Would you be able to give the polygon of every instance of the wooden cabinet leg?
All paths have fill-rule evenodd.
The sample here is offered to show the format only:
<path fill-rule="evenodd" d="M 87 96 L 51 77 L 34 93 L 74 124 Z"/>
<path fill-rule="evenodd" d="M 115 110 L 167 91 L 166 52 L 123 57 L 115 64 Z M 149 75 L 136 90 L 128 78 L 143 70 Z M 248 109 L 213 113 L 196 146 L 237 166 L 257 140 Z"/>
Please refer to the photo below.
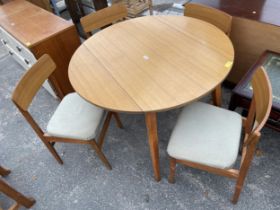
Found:
<path fill-rule="evenodd" d="M 33 198 L 28 198 L 19 192 L 17 191 L 6 183 L 6 182 L 1 179 L 0 180 L 0 192 L 4 193 L 6 195 L 14 200 L 19 204 L 27 208 L 29 208 L 34 205 L 35 201 Z"/>
<path fill-rule="evenodd" d="M 146 119 L 146 124 L 148 135 L 148 139 L 150 148 L 150 152 L 153 166 L 155 180 L 158 181 L 160 181 L 161 177 L 160 176 L 159 157 L 158 141 L 157 124 L 157 114 L 154 112 L 150 112 L 152 113 L 146 113 L 145 117 Z"/>

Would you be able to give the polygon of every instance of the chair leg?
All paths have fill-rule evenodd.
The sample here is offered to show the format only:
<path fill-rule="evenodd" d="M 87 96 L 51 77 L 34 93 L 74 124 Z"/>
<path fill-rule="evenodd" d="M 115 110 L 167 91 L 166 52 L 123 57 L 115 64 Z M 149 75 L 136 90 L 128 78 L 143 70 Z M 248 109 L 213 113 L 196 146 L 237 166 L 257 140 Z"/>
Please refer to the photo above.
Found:
<path fill-rule="evenodd" d="M 45 140 L 43 140 L 43 142 L 47 148 L 53 156 L 57 161 L 59 164 L 63 164 L 63 162 L 61 158 L 60 157 L 52 144 L 52 143 L 49 142 Z"/>
<path fill-rule="evenodd" d="M 6 176 L 10 174 L 12 172 L 10 170 L 3 168 L 5 167 L 0 166 L 0 175 L 2 176 Z"/>
<path fill-rule="evenodd" d="M 255 145 L 253 146 L 252 146 L 245 151 L 243 152 L 246 154 L 242 154 L 246 157 L 242 157 L 241 167 L 240 168 L 239 172 L 239 176 L 238 176 L 235 188 L 235 191 L 232 199 L 232 203 L 235 204 L 237 203 L 241 192 L 242 191 L 245 180 L 246 177 L 249 169 L 250 164 L 253 159 L 256 145 Z"/>
<path fill-rule="evenodd" d="M 17 191 L 9 185 L 4 181 L 0 179 L 0 191 L 4 193 L 6 195 L 14 200 L 19 204 L 27 208 L 29 208 L 34 205 L 35 201 L 33 198 L 28 198 L 19 192 Z"/>
<path fill-rule="evenodd" d="M 8 210 L 19 210 L 20 209 L 20 205 L 17 203 L 13 204 Z"/>
<path fill-rule="evenodd" d="M 123 129 L 123 126 L 118 113 L 114 112 L 112 112 L 112 114 L 114 117 L 116 121 L 118 127 L 122 129 Z"/>
<path fill-rule="evenodd" d="M 93 147 L 100 159 L 109 170 L 112 170 L 112 168 L 109 162 L 106 157 L 101 150 L 95 141 L 96 140 L 92 140 L 91 142 L 91 146 Z"/>
<path fill-rule="evenodd" d="M 245 178 L 241 179 L 240 180 L 238 179 L 236 184 L 234 194 L 233 194 L 231 202 L 234 204 L 236 204 L 238 201 L 241 191 L 242 190 Z"/>
<path fill-rule="evenodd" d="M 111 118 L 112 118 L 113 113 L 112 112 L 108 112 L 105 120 L 101 131 L 99 136 L 98 143 L 99 148 L 102 149 L 102 148 L 104 141 L 105 136 L 110 123 Z"/>
<path fill-rule="evenodd" d="M 222 96 L 221 96 L 222 94 L 221 85 L 219 85 L 213 90 L 212 95 L 213 104 L 216 106 L 217 106 L 221 107 L 222 103 Z"/>
<path fill-rule="evenodd" d="M 168 182 L 173 184 L 174 182 L 175 184 L 175 177 L 176 163 L 176 159 L 172 158 L 170 158 L 170 173 L 168 178 Z"/>

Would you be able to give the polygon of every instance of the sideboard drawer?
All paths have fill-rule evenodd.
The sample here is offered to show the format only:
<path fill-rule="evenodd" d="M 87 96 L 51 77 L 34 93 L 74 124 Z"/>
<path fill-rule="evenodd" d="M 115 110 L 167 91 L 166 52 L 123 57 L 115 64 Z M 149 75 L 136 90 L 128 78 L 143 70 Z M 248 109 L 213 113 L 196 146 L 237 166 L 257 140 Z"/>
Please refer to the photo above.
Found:
<path fill-rule="evenodd" d="M 14 59 L 18 63 L 26 70 L 30 68 L 32 65 L 36 63 L 36 59 L 30 50 L 24 46 L 12 36 L 2 28 L 0 26 L 0 40 L 3 44 L 8 52 Z M 48 81 L 49 80 L 46 80 L 43 85 L 43 86 L 50 94 L 56 98 L 58 98 L 56 94 L 53 90 Z"/>
<path fill-rule="evenodd" d="M 11 57 L 12 56 L 24 69 L 28 69 L 28 67 L 22 58 L 8 45 L 6 44 L 5 46 L 7 50 Z"/>
<path fill-rule="evenodd" d="M 30 66 L 36 62 L 36 59 L 30 50 L 24 46 L 11 35 L 7 32 L 4 30 L 0 28 L 1 32 L 2 39 L 4 44 L 7 45 L 15 51 L 13 52 L 17 52 L 17 54 L 21 56 L 28 66 Z"/>

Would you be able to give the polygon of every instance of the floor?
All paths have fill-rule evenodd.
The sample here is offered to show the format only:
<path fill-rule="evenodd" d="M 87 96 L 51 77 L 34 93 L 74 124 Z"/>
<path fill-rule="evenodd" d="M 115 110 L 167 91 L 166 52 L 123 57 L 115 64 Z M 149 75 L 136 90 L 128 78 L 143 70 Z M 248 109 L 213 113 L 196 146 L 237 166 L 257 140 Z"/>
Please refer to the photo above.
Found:
<path fill-rule="evenodd" d="M 103 166 L 93 150 L 89 147 L 84 145 L 57 144 L 56 147 L 65 163 L 61 166 L 56 162 L 12 103 L 10 98 L 14 88 L 24 71 L 0 46 L 0 160 L 0 164 L 9 168 L 13 171 L 5 180 L 22 192 L 29 196 L 33 196 L 37 202 L 32 209 L 37 210 L 72 210 L 81 209 L 85 210 L 94 209 L 132 210 L 153 209 L 252 209 L 280 209 L 280 144 L 279 133 L 265 127 L 259 147 L 262 152 L 254 159 L 238 204 L 233 206 L 230 201 L 235 184 L 233 180 L 182 166 L 178 166 L 176 178 L 176 182 L 173 186 L 167 182 L 169 164 L 166 149 L 169 137 L 180 109 L 160 113 L 158 118 L 160 161 L 162 180 L 158 183 L 154 181 L 150 158 L 145 126 L 143 115 L 136 115 L 120 114 L 125 127 L 123 130 L 116 128 L 114 121 L 110 126 L 104 146 L 104 152 L 113 166 L 113 170 L 109 171 Z M 32 104 L 30 111 L 43 128 L 46 124 L 59 102 L 49 95 L 45 90 L 41 89 Z M 0 193 L 0 206 L 6 209 L 12 202 Z M 223 100 L 226 108 L 230 95 L 230 91 L 224 88 L 223 95 Z M 205 97 L 204 101 L 209 101 L 209 97 Z"/>

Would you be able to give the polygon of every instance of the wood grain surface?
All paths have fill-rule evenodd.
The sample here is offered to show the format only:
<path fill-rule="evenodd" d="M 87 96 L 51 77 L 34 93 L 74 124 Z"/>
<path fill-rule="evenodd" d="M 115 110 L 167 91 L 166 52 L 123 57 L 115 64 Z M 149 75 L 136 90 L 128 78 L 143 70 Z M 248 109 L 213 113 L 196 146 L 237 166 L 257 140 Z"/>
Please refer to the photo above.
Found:
<path fill-rule="evenodd" d="M 87 100 L 100 107 L 110 110 L 125 112 L 151 112 L 167 110 L 184 105 L 199 98 L 212 90 L 223 81 L 230 71 L 234 57 L 234 50 L 231 41 L 221 30 L 210 24 L 194 18 L 179 16 L 148 16 L 133 19 L 116 24 L 97 33 L 81 45 L 72 57 L 69 66 L 69 76 L 71 84 L 78 93 Z"/>
<path fill-rule="evenodd" d="M 0 7 L 0 25 L 7 31 L 11 34 L 19 41 L 24 45 L 29 48 L 42 42 L 56 35 L 56 34 L 68 29 L 74 24 L 61 18 L 33 4 L 27 1 L 21 0 L 14 0 Z"/>

